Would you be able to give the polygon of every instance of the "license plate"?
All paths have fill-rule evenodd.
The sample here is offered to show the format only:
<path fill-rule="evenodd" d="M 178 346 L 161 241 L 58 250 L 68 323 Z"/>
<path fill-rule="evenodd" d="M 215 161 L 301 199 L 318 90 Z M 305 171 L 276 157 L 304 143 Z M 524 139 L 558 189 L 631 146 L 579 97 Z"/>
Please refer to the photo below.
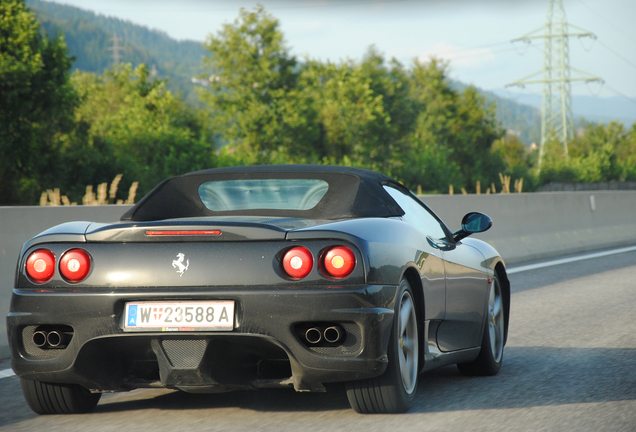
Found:
<path fill-rule="evenodd" d="M 169 302 L 133 302 L 125 304 L 125 331 L 231 331 L 234 327 L 234 301 L 171 301 Z"/>

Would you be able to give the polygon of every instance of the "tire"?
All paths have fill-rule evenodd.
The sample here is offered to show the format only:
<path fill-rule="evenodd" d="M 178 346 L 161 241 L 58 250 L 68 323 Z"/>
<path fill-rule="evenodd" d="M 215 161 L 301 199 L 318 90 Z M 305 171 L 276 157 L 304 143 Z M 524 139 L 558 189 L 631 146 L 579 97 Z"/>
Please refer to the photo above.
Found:
<path fill-rule="evenodd" d="M 501 285 L 497 277 L 493 276 L 490 286 L 486 321 L 482 339 L 481 349 L 477 358 L 471 362 L 458 364 L 458 369 L 462 375 L 471 376 L 492 376 L 498 373 L 502 365 L 505 340 L 505 310 L 502 292 Z"/>
<path fill-rule="evenodd" d="M 383 375 L 375 378 L 348 382 L 346 386 L 348 399 L 353 409 L 359 413 L 402 413 L 409 409 L 413 401 L 417 388 L 419 344 L 418 337 L 418 322 L 414 297 L 408 281 L 402 280 L 399 286 L 393 324 L 389 341 L 388 353 L 388 366 Z"/>
<path fill-rule="evenodd" d="M 30 408 L 38 414 L 75 414 L 84 413 L 92 411 L 100 400 L 101 393 L 93 393 L 78 385 L 53 384 L 30 380 L 21 379 L 21 383 L 23 394 Z"/>

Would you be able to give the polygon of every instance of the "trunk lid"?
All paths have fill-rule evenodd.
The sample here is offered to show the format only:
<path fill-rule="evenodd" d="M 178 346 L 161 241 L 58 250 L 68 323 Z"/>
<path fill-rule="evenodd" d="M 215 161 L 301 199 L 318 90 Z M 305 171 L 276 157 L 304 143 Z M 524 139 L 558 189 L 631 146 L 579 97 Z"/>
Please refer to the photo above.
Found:
<path fill-rule="evenodd" d="M 281 270 L 281 256 L 292 247 L 299 245 L 309 248 L 316 262 L 327 247 L 347 241 L 337 234 L 294 240 L 286 238 L 292 230 L 321 225 L 328 221 L 284 218 L 231 217 L 223 218 L 124 223 L 84 225 L 84 237 L 78 231 L 71 237 L 40 235 L 36 243 L 29 246 L 22 258 L 22 270 L 27 256 L 37 248 L 49 249 L 60 260 L 68 250 L 79 247 L 90 254 L 91 268 L 89 275 L 82 282 L 69 284 L 57 272 L 52 280 L 35 286 L 41 289 L 103 290 L 150 289 L 168 287 L 179 290 L 203 290 L 210 287 L 296 285 L 332 284 L 320 274 L 317 263 L 311 273 L 301 281 L 290 279 Z M 347 283 L 361 283 L 365 280 L 361 266 L 348 278 Z M 26 287 L 32 284 L 21 270 L 16 286 Z M 356 250 L 357 261 L 362 262 L 362 258 Z"/>
<path fill-rule="evenodd" d="M 288 218 L 248 217 L 238 217 L 217 217 L 213 218 L 179 219 L 156 222 L 145 222 L 106 224 L 91 224 L 87 229 L 85 234 L 87 242 L 179 242 L 218 241 L 222 242 L 231 241 L 250 241 L 281 240 L 285 239 L 287 232 L 291 230 L 316 226 L 327 222 L 315 220 Z"/>

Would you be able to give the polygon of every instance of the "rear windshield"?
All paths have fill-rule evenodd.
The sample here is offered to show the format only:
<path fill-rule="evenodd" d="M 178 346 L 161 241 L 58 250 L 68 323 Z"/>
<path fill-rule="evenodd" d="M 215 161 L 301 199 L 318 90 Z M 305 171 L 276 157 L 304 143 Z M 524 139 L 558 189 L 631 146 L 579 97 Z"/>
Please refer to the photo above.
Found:
<path fill-rule="evenodd" d="M 327 192 L 329 187 L 327 182 L 319 179 L 251 179 L 241 180 L 214 181 L 203 183 L 198 187 L 198 194 L 206 208 L 212 211 L 226 211 L 260 209 L 295 210 L 309 210 L 315 207 Z"/>

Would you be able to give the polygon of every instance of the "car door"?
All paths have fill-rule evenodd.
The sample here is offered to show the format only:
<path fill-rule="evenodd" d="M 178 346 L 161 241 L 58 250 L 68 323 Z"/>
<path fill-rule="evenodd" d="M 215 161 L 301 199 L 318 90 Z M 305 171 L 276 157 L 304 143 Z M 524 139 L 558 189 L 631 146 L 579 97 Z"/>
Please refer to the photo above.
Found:
<path fill-rule="evenodd" d="M 414 259 L 419 268 L 424 292 L 425 320 L 436 320 L 440 321 L 444 319 L 446 306 L 446 293 L 445 272 L 442 251 L 435 242 L 435 237 L 443 237 L 447 234 L 439 221 L 418 201 L 414 200 L 412 196 L 390 185 L 384 185 L 385 189 L 405 212 L 401 218 L 417 229 L 421 235 L 418 246 L 421 252 L 420 256 Z"/>
<path fill-rule="evenodd" d="M 434 284 L 432 291 L 433 306 L 428 304 L 431 300 L 431 293 L 425 298 L 426 319 L 442 319 L 437 331 L 437 342 L 439 349 L 445 352 L 479 346 L 487 298 L 488 276 L 484 267 L 484 258 L 478 250 L 467 244 L 454 241 L 450 232 L 443 222 L 418 199 L 395 188 L 388 185 L 384 187 L 405 212 L 403 219 L 410 223 L 425 235 L 428 244 L 437 250 L 432 254 L 441 259 L 444 269 L 444 284 Z M 443 306 L 440 302 L 443 293 Z"/>
<path fill-rule="evenodd" d="M 439 325 L 437 339 L 440 350 L 446 352 L 480 346 L 485 313 L 488 299 L 488 277 L 487 270 L 484 266 L 484 257 L 479 251 L 471 246 L 460 241 L 444 250 L 444 262 L 446 273 L 446 307 L 445 320 Z"/>

